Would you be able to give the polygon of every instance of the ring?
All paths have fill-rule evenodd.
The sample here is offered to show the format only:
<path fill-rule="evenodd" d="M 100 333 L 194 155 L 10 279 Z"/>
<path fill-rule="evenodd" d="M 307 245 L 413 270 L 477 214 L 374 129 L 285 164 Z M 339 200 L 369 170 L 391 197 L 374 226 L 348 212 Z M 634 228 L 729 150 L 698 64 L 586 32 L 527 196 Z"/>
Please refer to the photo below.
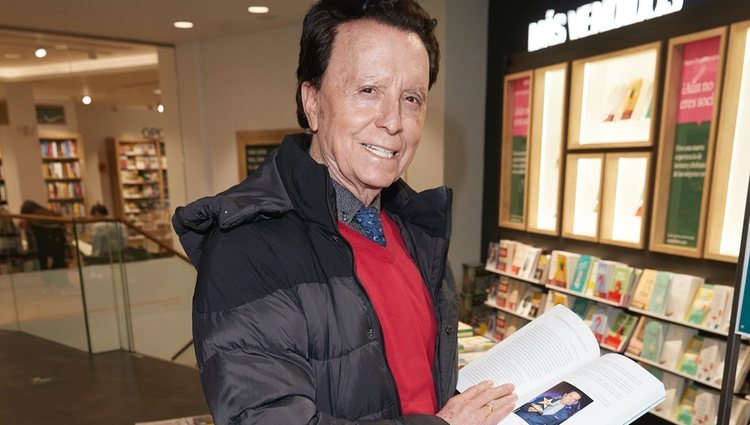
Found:
<path fill-rule="evenodd" d="M 485 406 L 489 408 L 491 413 L 493 413 L 495 409 L 493 407 L 490 403 L 487 403 Z"/>

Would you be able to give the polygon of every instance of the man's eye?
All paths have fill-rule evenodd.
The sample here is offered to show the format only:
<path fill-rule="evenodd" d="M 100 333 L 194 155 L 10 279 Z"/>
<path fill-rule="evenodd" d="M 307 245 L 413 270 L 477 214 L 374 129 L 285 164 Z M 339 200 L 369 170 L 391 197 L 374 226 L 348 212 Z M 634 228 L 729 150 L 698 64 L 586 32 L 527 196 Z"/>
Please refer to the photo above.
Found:
<path fill-rule="evenodd" d="M 375 89 L 372 87 L 366 87 L 361 90 L 362 93 L 371 94 L 375 92 Z"/>
<path fill-rule="evenodd" d="M 411 103 L 415 103 L 415 104 L 419 105 L 422 103 L 420 98 L 419 98 L 415 96 L 407 96 L 406 95 L 405 100 Z"/>

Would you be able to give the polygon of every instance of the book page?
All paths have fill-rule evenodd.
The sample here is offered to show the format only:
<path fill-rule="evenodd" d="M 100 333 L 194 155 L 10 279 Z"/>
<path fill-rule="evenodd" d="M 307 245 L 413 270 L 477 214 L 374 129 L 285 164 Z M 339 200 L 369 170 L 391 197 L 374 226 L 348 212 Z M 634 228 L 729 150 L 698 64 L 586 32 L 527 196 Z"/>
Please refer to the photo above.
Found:
<path fill-rule="evenodd" d="M 491 349 L 483 356 L 460 370 L 458 380 L 457 389 L 462 392 L 469 387 L 489 379 L 497 385 L 508 383 L 513 383 L 519 396 L 538 390 L 552 380 L 556 379 L 582 365 L 597 359 L 600 353 L 598 344 L 590 330 L 580 317 L 562 305 L 558 305 L 537 318 Z"/>
<path fill-rule="evenodd" d="M 500 422 L 500 425 L 557 425 L 563 422 L 567 425 L 617 425 L 628 424 L 642 415 L 664 399 L 665 393 L 663 384 L 646 370 L 631 360 L 619 354 L 607 354 L 595 361 L 555 381 L 553 385 L 524 398 L 520 398 L 515 411 Z"/>

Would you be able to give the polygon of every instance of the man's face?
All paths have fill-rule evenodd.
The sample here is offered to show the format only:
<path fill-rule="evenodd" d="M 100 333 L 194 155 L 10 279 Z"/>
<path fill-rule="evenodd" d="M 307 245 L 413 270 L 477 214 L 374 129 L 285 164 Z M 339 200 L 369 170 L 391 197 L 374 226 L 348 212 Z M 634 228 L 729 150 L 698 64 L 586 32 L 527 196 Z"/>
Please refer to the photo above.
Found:
<path fill-rule="evenodd" d="M 574 404 L 578 401 L 579 401 L 581 397 L 579 393 L 574 391 L 564 394 L 562 398 L 562 403 L 566 405 L 570 405 Z"/>
<path fill-rule="evenodd" d="M 368 20 L 357 20 L 340 25 L 333 46 L 328 66 L 318 90 L 306 83 L 302 87 L 303 105 L 314 134 L 310 154 L 317 162 L 327 165 L 332 177 L 363 201 L 368 202 L 403 173 L 413 158 L 420 140 L 425 117 L 429 76 L 429 64 L 427 51 L 418 35 Z"/>

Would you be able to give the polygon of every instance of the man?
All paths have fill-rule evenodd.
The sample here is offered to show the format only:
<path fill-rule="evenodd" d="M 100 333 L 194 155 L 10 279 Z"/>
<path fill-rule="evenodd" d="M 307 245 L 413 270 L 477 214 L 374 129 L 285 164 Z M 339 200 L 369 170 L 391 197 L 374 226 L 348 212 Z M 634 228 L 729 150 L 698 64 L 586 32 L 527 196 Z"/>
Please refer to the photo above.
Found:
<path fill-rule="evenodd" d="M 516 397 L 510 385 L 494 386 L 486 381 L 454 397 L 457 370 L 456 341 L 457 307 L 452 277 L 446 265 L 450 228 L 451 190 L 442 187 L 417 194 L 399 179 L 412 159 L 420 140 L 426 112 L 428 90 L 436 78 L 440 52 L 434 34 L 435 23 L 414 0 L 324 1 L 315 4 L 305 17 L 300 45 L 297 99 L 298 122 L 309 134 L 289 136 L 255 173 L 235 188 L 177 210 L 173 222 L 190 257 L 199 270 L 194 303 L 194 335 L 204 391 L 216 424 L 495 424 L 512 410 Z"/>
<path fill-rule="evenodd" d="M 517 410 L 516 414 L 523 419 L 530 425 L 558 425 L 565 421 L 577 411 L 577 405 L 581 398 L 581 394 L 576 391 L 571 391 L 558 398 L 548 397 L 540 397 L 531 402 L 526 404 Z"/>

